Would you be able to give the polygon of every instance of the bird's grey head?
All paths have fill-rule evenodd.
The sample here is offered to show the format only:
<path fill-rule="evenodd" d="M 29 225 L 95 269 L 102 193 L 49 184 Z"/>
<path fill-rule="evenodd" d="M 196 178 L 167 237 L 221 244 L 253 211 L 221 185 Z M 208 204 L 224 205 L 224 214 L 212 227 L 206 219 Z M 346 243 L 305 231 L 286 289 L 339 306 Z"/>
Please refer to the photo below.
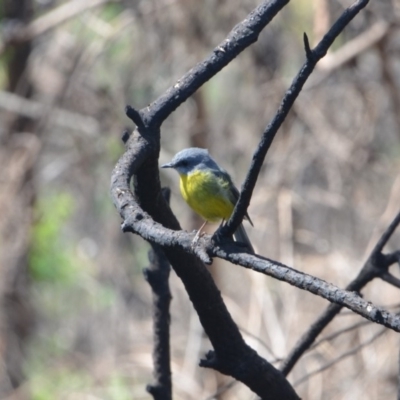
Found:
<path fill-rule="evenodd" d="M 206 169 L 221 170 L 216 163 L 209 154 L 207 149 L 195 148 L 187 148 L 177 153 L 173 158 L 170 163 L 165 164 L 160 167 L 165 168 L 172 168 L 178 171 L 179 174 L 188 174 L 196 170 Z"/>

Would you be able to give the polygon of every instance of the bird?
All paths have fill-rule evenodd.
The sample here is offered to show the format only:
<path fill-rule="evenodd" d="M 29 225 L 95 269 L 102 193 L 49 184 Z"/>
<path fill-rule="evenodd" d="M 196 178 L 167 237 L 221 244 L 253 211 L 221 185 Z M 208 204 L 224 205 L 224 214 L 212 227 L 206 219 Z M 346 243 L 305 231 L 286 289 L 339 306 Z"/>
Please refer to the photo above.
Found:
<path fill-rule="evenodd" d="M 180 191 L 182 196 L 188 205 L 205 221 L 198 231 L 193 242 L 194 243 L 198 240 L 205 225 L 209 222 L 215 223 L 222 221 L 222 224 L 229 219 L 239 198 L 239 191 L 235 186 L 229 174 L 217 164 L 215 160 L 211 157 L 207 149 L 194 147 L 181 150 L 174 156 L 170 162 L 161 166 L 161 168 L 171 168 L 176 170 L 180 176 Z M 242 223 L 234 233 L 235 241 L 245 244 L 249 252 L 254 253 L 254 250 Z M 249 216 L 246 212 L 245 218 L 254 226 Z"/>

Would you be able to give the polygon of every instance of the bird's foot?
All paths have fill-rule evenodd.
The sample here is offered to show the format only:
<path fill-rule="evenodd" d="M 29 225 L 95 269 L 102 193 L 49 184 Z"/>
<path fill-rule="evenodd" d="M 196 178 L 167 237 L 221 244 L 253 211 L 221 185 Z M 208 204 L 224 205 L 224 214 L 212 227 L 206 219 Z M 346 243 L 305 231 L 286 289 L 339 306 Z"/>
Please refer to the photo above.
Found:
<path fill-rule="evenodd" d="M 202 230 L 207 223 L 207 221 L 205 221 L 197 232 L 192 242 L 191 246 L 192 250 L 197 244 L 201 236 L 205 234 L 201 232 L 203 231 Z"/>

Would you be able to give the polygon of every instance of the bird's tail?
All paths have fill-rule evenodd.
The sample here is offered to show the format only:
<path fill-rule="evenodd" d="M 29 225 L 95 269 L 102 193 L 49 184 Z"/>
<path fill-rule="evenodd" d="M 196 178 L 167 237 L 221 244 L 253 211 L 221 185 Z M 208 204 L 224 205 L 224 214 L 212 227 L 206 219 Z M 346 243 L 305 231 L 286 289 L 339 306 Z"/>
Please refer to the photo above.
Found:
<path fill-rule="evenodd" d="M 235 240 L 238 242 L 243 243 L 248 247 L 249 253 L 250 251 L 253 255 L 255 253 L 253 247 L 247 234 L 243 225 L 244 224 L 240 224 L 240 225 L 234 234 Z"/>

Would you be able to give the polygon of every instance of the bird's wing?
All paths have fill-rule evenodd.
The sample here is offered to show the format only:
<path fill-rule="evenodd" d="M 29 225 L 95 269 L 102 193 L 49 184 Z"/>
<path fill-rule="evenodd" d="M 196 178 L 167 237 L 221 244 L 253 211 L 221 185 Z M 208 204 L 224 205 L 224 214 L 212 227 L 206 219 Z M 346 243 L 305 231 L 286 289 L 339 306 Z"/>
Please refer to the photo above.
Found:
<path fill-rule="evenodd" d="M 229 182 L 229 195 L 233 204 L 236 204 L 238 200 L 240 195 L 239 191 L 234 184 L 230 176 L 226 171 L 221 168 L 219 170 L 215 170 L 213 171 L 216 175 L 217 176 L 225 182 Z M 245 218 L 249 221 L 252 226 L 254 226 L 248 214 L 248 213 L 245 214 Z"/>

